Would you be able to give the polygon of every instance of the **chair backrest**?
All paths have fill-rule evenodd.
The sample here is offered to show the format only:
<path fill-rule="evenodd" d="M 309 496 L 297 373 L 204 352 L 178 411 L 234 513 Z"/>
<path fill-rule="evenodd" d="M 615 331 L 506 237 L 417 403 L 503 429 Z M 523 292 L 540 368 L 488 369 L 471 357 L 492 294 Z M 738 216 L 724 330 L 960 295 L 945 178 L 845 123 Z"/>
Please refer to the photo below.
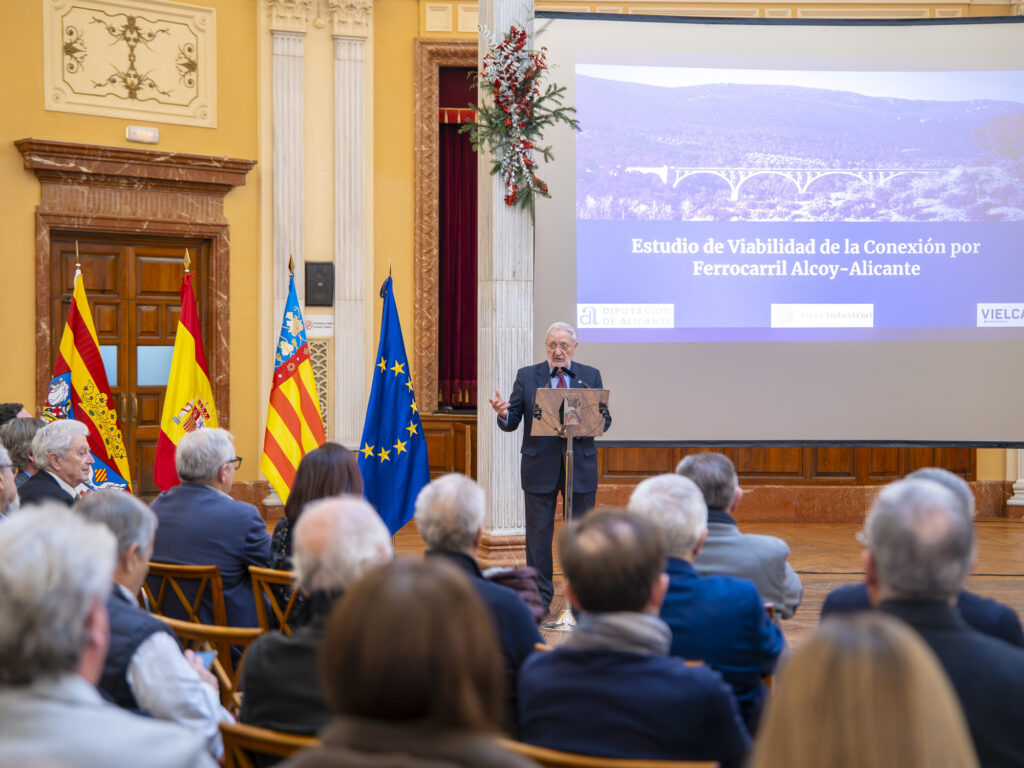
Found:
<path fill-rule="evenodd" d="M 266 568 L 250 565 L 249 570 L 251 577 L 259 627 L 268 630 L 274 628 L 269 617 L 272 612 L 277 626 L 285 635 L 292 635 L 292 629 L 289 623 L 298 595 L 293 574 L 289 571 Z"/>
<path fill-rule="evenodd" d="M 287 758 L 299 749 L 316 746 L 320 743 L 315 737 L 295 735 L 238 723 L 221 721 L 220 726 L 224 747 L 224 768 L 255 768 L 254 755 Z"/>
<path fill-rule="evenodd" d="M 216 655 L 210 669 L 219 682 L 221 701 L 225 708 L 235 713 L 239 711 L 241 703 L 241 693 L 238 688 L 241 670 L 245 655 L 252 642 L 264 633 L 263 628 L 242 628 L 226 627 L 188 622 L 161 616 L 159 618 L 168 624 L 185 649 L 190 649 L 196 652 L 205 651 L 214 651 Z M 233 648 L 240 648 L 237 660 Z"/>
<path fill-rule="evenodd" d="M 669 760 L 623 759 L 590 756 L 549 749 L 503 738 L 499 741 L 506 749 L 534 760 L 543 768 L 716 768 L 719 764 L 713 761 L 683 761 Z"/>
<path fill-rule="evenodd" d="M 179 565 L 150 561 L 148 576 L 143 585 L 143 591 L 150 604 L 146 606 L 140 594 L 140 603 L 153 613 L 162 617 L 179 618 L 196 623 L 211 623 L 202 621 L 200 614 L 204 599 L 208 597 L 212 610 L 212 624 L 227 627 L 227 621 L 222 578 L 218 567 L 214 565 Z"/>

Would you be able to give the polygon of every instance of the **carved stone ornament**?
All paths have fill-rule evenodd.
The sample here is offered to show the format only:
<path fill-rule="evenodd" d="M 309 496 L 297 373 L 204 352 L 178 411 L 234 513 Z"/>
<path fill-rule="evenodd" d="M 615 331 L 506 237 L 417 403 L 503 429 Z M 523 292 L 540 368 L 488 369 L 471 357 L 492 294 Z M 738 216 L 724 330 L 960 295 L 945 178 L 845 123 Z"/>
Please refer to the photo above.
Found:
<path fill-rule="evenodd" d="M 369 36 L 373 5 L 372 0 L 327 0 L 328 9 L 331 15 L 332 31 L 333 36 L 348 36 L 365 37 Z"/>
<path fill-rule="evenodd" d="M 309 14 L 313 6 L 313 0 L 266 0 L 271 13 L 270 20 L 271 31 L 278 31 L 306 33 Z"/>

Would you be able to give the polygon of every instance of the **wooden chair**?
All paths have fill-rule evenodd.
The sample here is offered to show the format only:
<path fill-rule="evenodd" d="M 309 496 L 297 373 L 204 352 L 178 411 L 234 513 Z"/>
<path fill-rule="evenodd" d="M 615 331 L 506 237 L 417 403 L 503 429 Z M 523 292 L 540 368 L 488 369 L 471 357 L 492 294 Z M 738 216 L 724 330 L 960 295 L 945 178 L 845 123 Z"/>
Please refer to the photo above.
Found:
<path fill-rule="evenodd" d="M 187 621 L 198 623 L 206 623 L 201 620 L 199 613 L 204 597 L 209 595 L 212 608 L 213 624 L 226 627 L 227 621 L 222 578 L 218 567 L 214 565 L 178 565 L 151 561 L 147 578 L 143 585 L 143 592 L 149 603 L 147 607 L 140 594 L 140 604 L 158 616 L 165 616 L 169 607 L 173 613 L 183 613 Z M 172 613 L 171 618 L 177 618 Z"/>
<path fill-rule="evenodd" d="M 238 688 L 241 669 L 245 654 L 253 641 L 264 633 L 263 628 L 239 628 L 202 624 L 178 620 L 169 617 L 159 616 L 171 629 L 181 642 L 183 647 L 197 652 L 204 651 L 213 651 L 217 654 L 210 668 L 219 683 L 221 700 L 224 707 L 236 714 L 241 706 L 241 693 Z M 241 647 L 242 653 L 236 662 L 232 647 Z"/>
<path fill-rule="evenodd" d="M 289 571 L 266 568 L 250 565 L 249 570 L 251 577 L 259 626 L 267 631 L 273 628 L 270 621 L 270 613 L 272 613 L 277 623 L 277 627 L 286 635 L 292 635 L 292 629 L 289 623 L 298 595 L 293 574 Z M 289 593 L 288 599 L 283 608 L 279 599 L 282 590 L 275 590 L 273 586 L 286 587 Z M 269 613 L 267 608 L 269 603 Z"/>
<path fill-rule="evenodd" d="M 300 749 L 316 746 L 320 743 L 315 737 L 295 735 L 238 723 L 221 722 L 220 726 L 224 747 L 224 768 L 255 768 L 254 755 L 287 758 Z"/>
<path fill-rule="evenodd" d="M 590 756 L 549 749 L 502 738 L 499 743 L 508 750 L 532 759 L 544 768 L 716 768 L 719 764 L 713 761 L 686 761 L 635 759 L 622 759 Z"/>

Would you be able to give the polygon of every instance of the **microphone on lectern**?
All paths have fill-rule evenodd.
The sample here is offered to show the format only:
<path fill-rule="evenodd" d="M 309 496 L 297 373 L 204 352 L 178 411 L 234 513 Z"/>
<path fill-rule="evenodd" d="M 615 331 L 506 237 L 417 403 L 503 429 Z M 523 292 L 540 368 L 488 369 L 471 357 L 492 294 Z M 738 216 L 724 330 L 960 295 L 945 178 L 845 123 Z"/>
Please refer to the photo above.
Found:
<path fill-rule="evenodd" d="M 558 369 L 568 377 L 577 381 L 585 388 L 591 388 L 588 384 L 578 377 L 578 375 L 569 368 L 562 367 Z"/>

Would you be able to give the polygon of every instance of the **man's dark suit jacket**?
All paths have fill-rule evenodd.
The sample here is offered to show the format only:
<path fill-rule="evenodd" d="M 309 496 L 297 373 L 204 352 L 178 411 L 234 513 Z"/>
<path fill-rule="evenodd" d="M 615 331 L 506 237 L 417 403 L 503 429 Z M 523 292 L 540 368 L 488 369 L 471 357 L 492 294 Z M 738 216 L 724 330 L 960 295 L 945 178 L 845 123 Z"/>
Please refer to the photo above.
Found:
<path fill-rule="evenodd" d="M 150 506 L 158 519 L 152 561 L 176 564 L 218 566 L 222 577 L 228 624 L 232 626 L 251 627 L 258 624 L 254 597 L 248 565 L 268 566 L 270 539 L 264 522 L 253 505 L 238 501 L 210 486 L 200 483 L 184 482 L 157 496 Z M 212 603 L 204 598 L 201 613 L 204 622 L 212 623 Z M 166 606 L 169 615 L 178 617 Z"/>
<path fill-rule="evenodd" d="M 565 439 L 555 437 L 537 437 L 531 435 L 535 397 L 538 388 L 550 387 L 549 363 L 545 362 L 519 369 L 509 401 L 508 411 L 504 422 L 500 417 L 496 420 L 500 429 L 510 432 L 515 431 L 521 422 L 525 422 L 521 454 L 521 481 L 523 490 L 532 493 L 552 493 L 558 485 L 565 448 Z M 574 441 L 574 460 L 573 493 L 583 493 L 597 491 L 597 449 L 593 437 L 582 437 Z M 582 382 L 592 389 L 603 389 L 600 372 L 595 368 L 572 361 L 570 369 L 578 378 L 568 380 L 569 388 L 584 388 Z M 611 426 L 611 415 L 605 414 L 605 431 Z"/>
<path fill-rule="evenodd" d="M 1024 765 L 1024 722 L 1021 715 L 1021 703 L 1024 699 L 1024 651 L 970 628 L 953 607 L 940 601 L 882 601 L 880 609 L 905 621 L 919 633 L 935 654 L 946 672 L 959 698 L 982 768 L 991 768 Z"/>
<path fill-rule="evenodd" d="M 693 566 L 684 560 L 670 557 L 667 564 L 669 587 L 661 611 L 661 617 L 672 631 L 671 655 L 704 662 L 717 671 L 732 688 L 745 723 L 751 734 L 756 730 L 767 691 L 761 679 L 773 673 L 777 660 L 785 645 L 781 630 L 770 620 L 755 585 L 750 580 L 724 576 L 699 576 Z"/>
<path fill-rule="evenodd" d="M 40 469 L 18 489 L 19 501 L 22 506 L 41 503 L 52 500 L 71 506 L 74 501 L 74 497 L 66 492 L 59 484 L 47 471 Z"/>
<path fill-rule="evenodd" d="M 558 647 L 554 651 L 533 653 L 519 673 L 518 706 L 521 741 L 539 746 L 601 757 L 717 761 L 724 768 L 741 767 L 750 741 L 731 692 L 719 675 L 708 667 L 689 667 L 681 658 L 616 650 L 572 650 Z"/>
<path fill-rule="evenodd" d="M 501 649 L 506 680 L 506 725 L 510 733 L 514 733 L 516 708 L 515 694 L 517 677 L 522 664 L 533 651 L 536 643 L 543 642 L 532 614 L 518 594 L 512 589 L 492 582 L 485 578 L 476 561 L 468 555 L 456 552 L 434 550 L 427 553 L 428 556 L 443 557 L 466 573 L 477 592 L 491 613 Z"/>
<path fill-rule="evenodd" d="M 1024 648 L 1024 633 L 1019 619 L 1013 608 L 994 600 L 963 590 L 958 597 L 957 607 L 964 621 L 972 628 L 987 635 L 1004 640 L 1014 645 Z M 821 619 L 832 613 L 852 613 L 871 609 L 866 583 L 841 586 L 828 594 L 822 606 Z"/>

